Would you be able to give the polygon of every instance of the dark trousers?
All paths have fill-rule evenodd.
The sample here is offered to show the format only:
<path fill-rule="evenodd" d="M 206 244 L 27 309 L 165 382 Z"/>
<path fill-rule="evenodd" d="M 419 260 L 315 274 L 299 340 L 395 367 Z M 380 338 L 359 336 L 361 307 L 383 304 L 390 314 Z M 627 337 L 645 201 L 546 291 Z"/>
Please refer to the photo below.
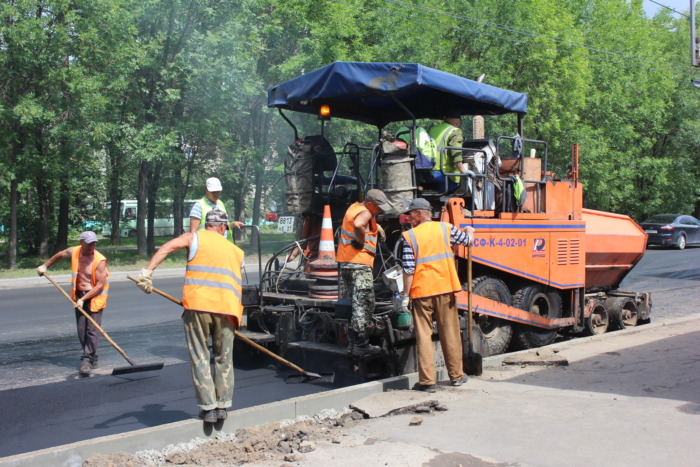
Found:
<path fill-rule="evenodd" d="M 83 354 L 80 360 L 88 359 L 92 364 L 96 364 L 98 359 L 97 353 L 98 341 L 100 334 L 99 330 L 79 311 L 76 308 L 75 312 L 78 337 L 83 350 Z M 102 315 L 104 310 L 97 312 L 90 312 L 90 300 L 83 303 L 83 308 L 97 324 L 101 326 Z M 87 292 L 79 291 L 76 294 L 78 300 Z"/>

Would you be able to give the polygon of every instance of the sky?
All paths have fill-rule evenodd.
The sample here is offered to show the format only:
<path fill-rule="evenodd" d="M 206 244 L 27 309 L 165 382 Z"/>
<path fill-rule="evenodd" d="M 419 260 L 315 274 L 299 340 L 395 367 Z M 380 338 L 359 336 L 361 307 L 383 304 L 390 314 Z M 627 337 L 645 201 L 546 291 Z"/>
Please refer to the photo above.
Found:
<path fill-rule="evenodd" d="M 658 3 L 669 7 L 677 11 L 685 14 L 689 11 L 690 7 L 690 0 L 656 0 L 657 3 L 648 0 L 643 0 L 643 6 L 648 16 L 652 17 L 659 11 L 662 7 L 657 4 Z M 700 3 L 700 0 L 695 0 L 695 4 Z M 697 5 L 696 10 L 697 12 Z"/>

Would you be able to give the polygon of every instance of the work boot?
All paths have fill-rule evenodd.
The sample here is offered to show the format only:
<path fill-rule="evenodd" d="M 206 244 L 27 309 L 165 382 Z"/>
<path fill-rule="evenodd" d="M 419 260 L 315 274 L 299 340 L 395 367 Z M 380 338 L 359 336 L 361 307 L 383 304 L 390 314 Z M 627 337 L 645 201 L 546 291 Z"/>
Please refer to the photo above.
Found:
<path fill-rule="evenodd" d="M 79 369 L 79 374 L 82 376 L 89 376 L 91 373 L 92 367 L 89 361 L 90 360 L 85 359 L 83 361 L 82 359 Z"/>
<path fill-rule="evenodd" d="M 468 378 L 466 374 L 465 373 L 462 377 L 457 380 L 453 381 L 451 381 L 451 385 L 455 387 L 458 387 L 462 385 L 467 382 Z"/>
<path fill-rule="evenodd" d="M 354 337 L 354 344 L 351 351 L 351 356 L 363 358 L 372 356 L 377 354 L 381 352 L 381 348 L 377 346 L 370 345 L 368 336 L 364 333 L 357 333 Z"/>
<path fill-rule="evenodd" d="M 216 415 L 218 420 L 225 420 L 227 417 L 227 410 L 223 408 L 220 408 L 216 409 Z"/>
<path fill-rule="evenodd" d="M 417 383 L 413 386 L 413 390 L 418 391 L 429 393 L 435 393 L 437 390 L 437 385 L 435 384 L 425 385 L 418 383 Z"/>
<path fill-rule="evenodd" d="M 203 420 L 206 423 L 215 424 L 218 420 L 217 413 L 217 409 L 212 409 L 214 410 L 202 411 L 200 414 L 200 416 Z"/>

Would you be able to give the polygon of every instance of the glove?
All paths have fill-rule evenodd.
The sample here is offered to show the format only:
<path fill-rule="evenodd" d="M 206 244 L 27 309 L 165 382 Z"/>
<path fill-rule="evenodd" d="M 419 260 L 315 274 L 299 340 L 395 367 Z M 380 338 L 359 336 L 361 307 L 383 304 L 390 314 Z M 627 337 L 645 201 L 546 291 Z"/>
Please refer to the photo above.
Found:
<path fill-rule="evenodd" d="M 379 225 L 377 225 L 378 233 L 378 238 L 380 241 L 385 243 L 386 241 L 386 235 L 384 229 Z"/>
<path fill-rule="evenodd" d="M 356 249 L 359 250 L 361 250 L 365 247 L 356 240 L 352 240 L 351 242 L 351 246 Z"/>
<path fill-rule="evenodd" d="M 47 271 L 47 270 L 46 266 L 43 264 L 36 268 L 36 271 L 39 276 L 43 276 Z"/>
<path fill-rule="evenodd" d="M 84 310 L 83 306 L 84 304 L 83 300 L 82 299 L 78 299 L 76 302 L 76 308 L 82 309 Z"/>
<path fill-rule="evenodd" d="M 408 296 L 404 296 L 402 299 L 402 304 L 401 302 L 402 308 L 407 309 L 409 305 L 410 299 Z"/>
<path fill-rule="evenodd" d="M 469 243 L 472 244 L 473 244 L 474 234 L 475 230 L 474 228 L 470 226 L 466 226 L 463 230 L 468 236 L 469 238 Z"/>
<path fill-rule="evenodd" d="M 153 287 L 152 282 L 152 278 L 153 270 L 148 269 L 144 267 L 141 271 L 136 283 L 138 287 L 146 293 L 149 294 L 152 292 Z"/>

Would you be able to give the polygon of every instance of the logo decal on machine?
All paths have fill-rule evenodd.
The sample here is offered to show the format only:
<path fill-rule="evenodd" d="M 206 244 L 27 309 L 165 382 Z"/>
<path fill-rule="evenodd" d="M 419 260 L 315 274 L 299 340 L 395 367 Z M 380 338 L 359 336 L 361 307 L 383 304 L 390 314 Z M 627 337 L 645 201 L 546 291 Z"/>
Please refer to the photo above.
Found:
<path fill-rule="evenodd" d="M 545 239 L 543 238 L 535 238 L 534 241 L 532 257 L 534 258 L 539 257 L 545 257 Z"/>

